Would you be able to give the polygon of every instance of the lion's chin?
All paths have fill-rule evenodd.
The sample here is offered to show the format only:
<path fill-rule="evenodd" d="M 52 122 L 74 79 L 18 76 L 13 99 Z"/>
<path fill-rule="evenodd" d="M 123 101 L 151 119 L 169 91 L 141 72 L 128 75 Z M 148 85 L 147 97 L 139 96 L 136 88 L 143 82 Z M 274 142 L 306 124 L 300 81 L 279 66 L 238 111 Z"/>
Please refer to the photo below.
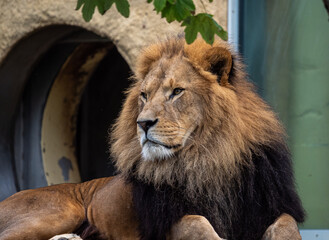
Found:
<path fill-rule="evenodd" d="M 167 159 L 173 157 L 174 154 L 173 150 L 159 144 L 157 144 L 153 143 L 149 141 L 145 143 L 142 148 L 142 159 L 146 161 L 162 160 Z"/>

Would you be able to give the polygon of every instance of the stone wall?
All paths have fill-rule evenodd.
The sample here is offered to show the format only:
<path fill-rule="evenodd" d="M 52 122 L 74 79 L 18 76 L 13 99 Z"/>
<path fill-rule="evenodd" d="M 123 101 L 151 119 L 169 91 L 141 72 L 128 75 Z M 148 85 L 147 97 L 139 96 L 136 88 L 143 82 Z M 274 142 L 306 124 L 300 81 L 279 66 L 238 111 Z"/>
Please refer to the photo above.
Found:
<path fill-rule="evenodd" d="M 153 11 L 153 4 L 146 4 L 146 0 L 136 0 L 130 1 L 130 17 L 126 18 L 122 17 L 113 6 L 103 17 L 96 10 L 93 19 L 88 23 L 83 20 L 81 10 L 75 11 L 76 4 L 77 0 L 58 0 L 54 1 L 48 0 L 2 0 L 0 3 L 0 61 L 1 63 L 8 53 L 17 42 L 32 32 L 44 27 L 52 25 L 70 25 L 82 27 L 95 33 L 108 38 L 113 41 L 124 58 L 133 70 L 134 60 L 141 47 L 146 44 L 168 35 L 176 34 L 183 31 L 177 22 L 169 24 Z M 201 1 L 195 1 L 197 6 L 197 11 L 206 11 L 214 15 L 216 20 L 225 28 L 227 24 L 227 0 L 215 0 L 211 5 L 208 1 L 204 1 L 205 6 L 202 5 Z"/>

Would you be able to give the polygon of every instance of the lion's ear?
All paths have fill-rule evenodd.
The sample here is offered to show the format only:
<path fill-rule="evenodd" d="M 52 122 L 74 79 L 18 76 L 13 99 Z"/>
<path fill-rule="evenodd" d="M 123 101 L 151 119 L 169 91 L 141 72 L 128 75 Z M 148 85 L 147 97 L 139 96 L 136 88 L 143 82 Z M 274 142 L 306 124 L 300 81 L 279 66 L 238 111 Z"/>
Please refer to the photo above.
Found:
<path fill-rule="evenodd" d="M 221 85 L 225 86 L 229 84 L 229 79 L 230 73 L 232 70 L 233 63 L 232 56 L 229 50 L 226 49 L 222 47 L 213 47 L 208 50 L 205 54 L 205 59 L 207 63 L 208 61 L 208 66 L 206 70 L 218 76 L 218 81 Z"/>

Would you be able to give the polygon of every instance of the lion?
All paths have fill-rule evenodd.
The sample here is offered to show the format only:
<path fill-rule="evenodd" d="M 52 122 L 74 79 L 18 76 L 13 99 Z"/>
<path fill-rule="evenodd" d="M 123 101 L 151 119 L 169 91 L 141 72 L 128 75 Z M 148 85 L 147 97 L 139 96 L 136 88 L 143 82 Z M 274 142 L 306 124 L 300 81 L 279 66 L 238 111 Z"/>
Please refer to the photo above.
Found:
<path fill-rule="evenodd" d="M 200 39 L 189 45 L 181 38 L 170 38 L 165 41 L 151 45 L 142 51 L 138 59 L 132 85 L 127 91 L 127 96 L 120 114 L 112 129 L 110 145 L 118 176 L 99 179 L 79 184 L 64 184 L 19 192 L 0 203 L 0 240 L 21 239 L 48 239 L 54 235 L 73 232 L 85 239 L 171 239 L 241 239 L 248 240 L 265 239 L 301 239 L 297 224 L 303 222 L 305 213 L 295 189 L 291 159 L 285 140 L 284 129 L 271 109 L 256 93 L 252 84 L 248 82 L 242 61 L 227 43 L 217 39 L 211 46 Z"/>

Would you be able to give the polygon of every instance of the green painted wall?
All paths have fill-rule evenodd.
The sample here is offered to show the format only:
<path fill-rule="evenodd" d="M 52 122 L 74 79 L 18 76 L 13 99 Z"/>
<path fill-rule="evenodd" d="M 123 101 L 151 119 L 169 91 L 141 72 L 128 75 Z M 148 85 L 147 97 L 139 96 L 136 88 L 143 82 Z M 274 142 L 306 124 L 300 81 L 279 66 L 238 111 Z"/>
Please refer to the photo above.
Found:
<path fill-rule="evenodd" d="M 253 6 L 249 4 L 245 11 L 244 19 L 247 26 L 257 21 L 265 25 L 265 33 L 250 35 L 245 27 L 243 34 L 243 52 L 246 57 L 251 76 L 260 87 L 260 92 L 278 113 L 286 128 L 289 136 L 289 142 L 294 162 L 296 178 L 299 193 L 308 215 L 307 220 L 301 228 L 322 229 L 329 229 L 329 26 L 328 15 L 321 0 L 268 0 L 264 6 L 264 1 L 258 0 L 259 18 L 255 20 L 255 13 L 248 17 L 248 10 Z M 255 44 L 247 42 L 261 42 L 259 49 L 253 49 L 259 56 L 254 60 L 250 59 L 251 55 L 248 46 L 255 48 Z"/>

